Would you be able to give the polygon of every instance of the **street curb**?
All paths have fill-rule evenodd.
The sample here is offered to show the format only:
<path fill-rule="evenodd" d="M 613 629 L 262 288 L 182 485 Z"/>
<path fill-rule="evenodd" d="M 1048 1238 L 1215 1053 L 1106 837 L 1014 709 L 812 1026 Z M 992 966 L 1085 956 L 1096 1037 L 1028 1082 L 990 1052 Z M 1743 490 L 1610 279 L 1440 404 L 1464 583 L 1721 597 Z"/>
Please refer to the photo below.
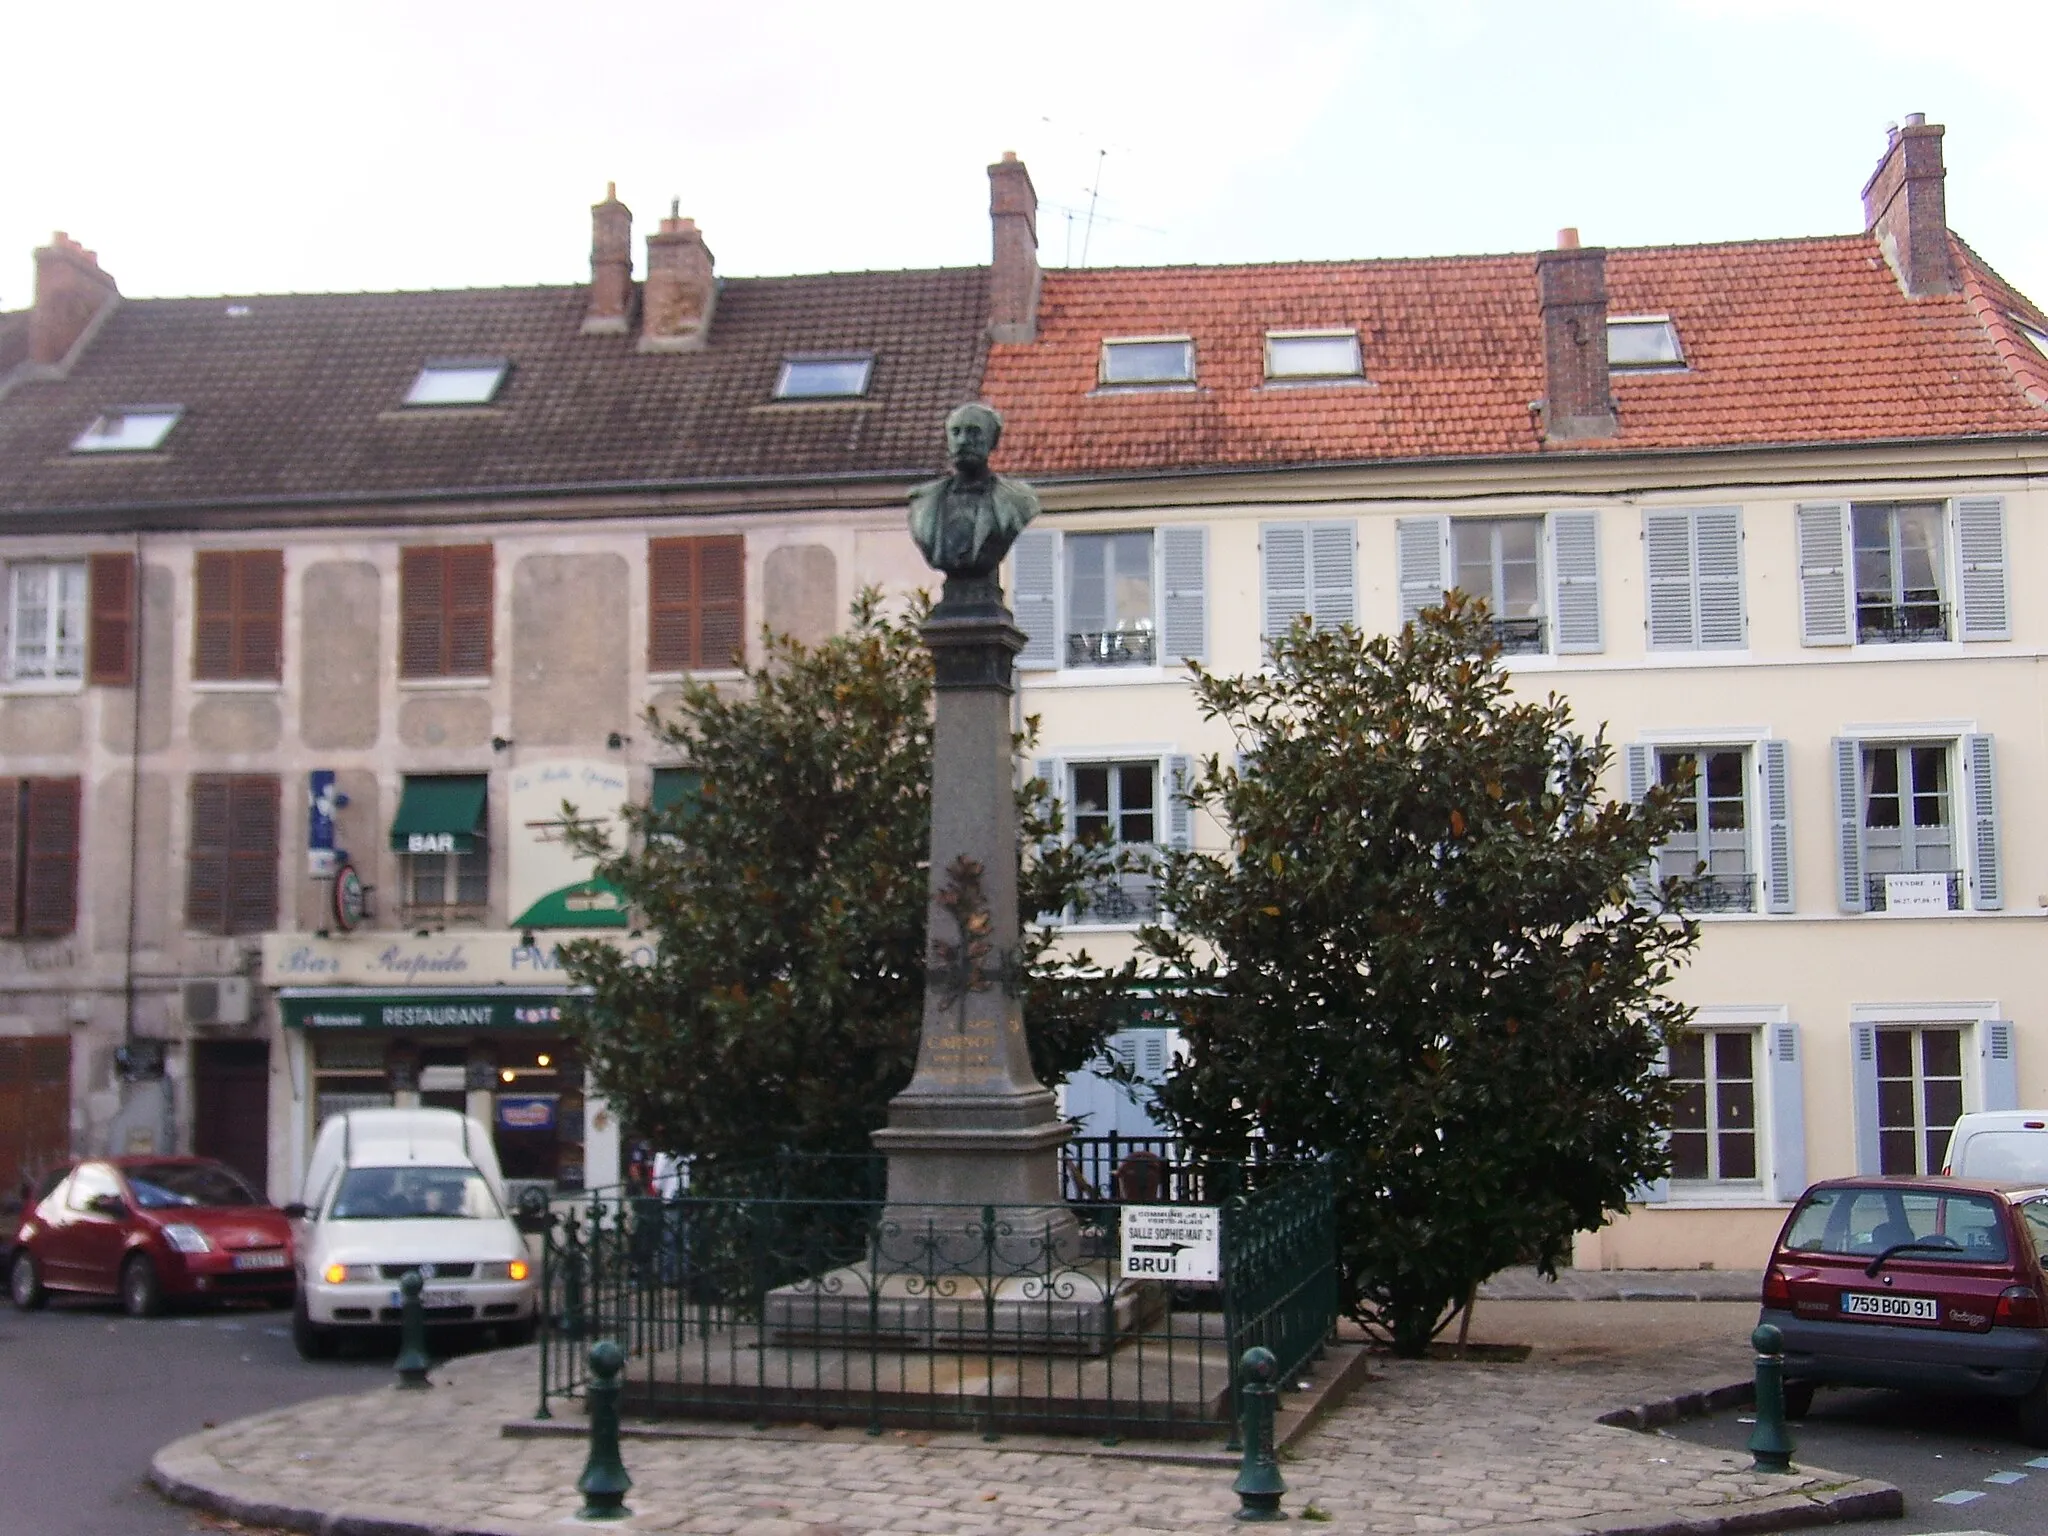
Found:
<path fill-rule="evenodd" d="M 1599 1416 L 1596 1422 L 1607 1426 L 1646 1431 L 1687 1419 L 1702 1417 L 1732 1407 L 1748 1405 L 1754 1401 L 1754 1380 L 1747 1379 L 1710 1388 L 1694 1390 L 1640 1404 L 1615 1409 Z"/>
<path fill-rule="evenodd" d="M 1898 1488 L 1876 1480 L 1857 1479 L 1815 1491 L 1786 1493 L 1732 1503 L 1702 1511 L 1679 1509 L 1628 1512 L 1579 1520 L 1501 1525 L 1460 1533 L 1464 1536 L 1741 1536 L 1904 1515 L 1904 1499 Z"/>

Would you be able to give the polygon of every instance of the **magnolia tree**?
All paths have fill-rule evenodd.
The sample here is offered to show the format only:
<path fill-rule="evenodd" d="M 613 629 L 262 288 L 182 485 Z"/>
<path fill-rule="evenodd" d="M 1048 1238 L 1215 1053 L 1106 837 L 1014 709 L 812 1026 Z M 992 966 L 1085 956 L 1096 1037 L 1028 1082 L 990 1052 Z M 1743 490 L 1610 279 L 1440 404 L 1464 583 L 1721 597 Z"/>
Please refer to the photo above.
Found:
<path fill-rule="evenodd" d="M 1350 1312 L 1405 1354 L 1419 1354 L 1489 1273 L 1518 1262 L 1555 1270 L 1576 1232 L 1600 1226 L 1667 1164 L 1660 1136 L 1670 1104 L 1658 1057 L 1686 1012 L 1663 989 L 1698 937 L 1677 882 L 1651 894 L 1639 883 L 1656 847 L 1677 827 L 1677 790 L 1660 787 L 1636 804 L 1607 798 L 1598 783 L 1611 754 L 1601 735 L 1580 736 L 1563 701 L 1518 698 L 1499 666 L 1486 611 L 1457 594 L 1394 637 L 1297 627 L 1274 643 L 1271 667 L 1240 679 L 1197 673 L 1194 686 L 1205 716 L 1227 722 L 1241 747 L 1235 767 L 1210 758 L 1188 795 L 1229 831 L 1231 855 L 1187 854 L 1171 860 L 1163 898 L 1174 924 L 1146 932 L 1152 966 L 1177 985 L 1190 1060 L 1163 1089 L 1162 1106 L 1200 1150 L 1240 1155 L 1257 1139 L 1273 1153 L 1330 1157 L 1337 1177 L 1342 1278 Z"/>
<path fill-rule="evenodd" d="M 924 991 L 933 696 L 929 656 L 916 631 L 921 612 L 891 618 L 871 590 L 857 598 L 847 630 L 814 646 L 769 635 L 764 662 L 738 686 L 688 682 L 673 716 L 647 722 L 661 751 L 690 766 L 695 790 L 670 807 L 629 806 L 623 847 L 597 826 L 572 822 L 568 838 L 628 900 L 654 949 L 653 963 L 639 966 L 600 940 L 562 946 L 570 978 L 594 992 L 570 1023 L 594 1084 L 630 1127 L 707 1171 L 783 1154 L 863 1153 L 914 1068 Z M 1051 929 L 1027 929 L 1018 958 L 1034 1065 L 1042 1081 L 1056 1082 L 1099 1053 L 1122 991 L 1085 956 L 1050 962 Z M 1021 911 L 1054 912 L 1082 902 L 1109 864 L 1103 854 L 1064 844 L 1042 785 L 1030 782 L 1020 794 Z"/>

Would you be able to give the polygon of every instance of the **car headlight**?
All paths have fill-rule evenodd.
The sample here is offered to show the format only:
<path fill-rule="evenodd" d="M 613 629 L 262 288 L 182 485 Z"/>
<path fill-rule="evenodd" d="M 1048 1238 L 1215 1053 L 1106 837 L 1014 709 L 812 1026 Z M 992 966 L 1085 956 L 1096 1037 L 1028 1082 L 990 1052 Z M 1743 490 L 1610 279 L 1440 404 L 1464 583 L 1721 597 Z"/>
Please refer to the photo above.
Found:
<path fill-rule="evenodd" d="M 478 1273 L 480 1279 L 522 1281 L 528 1278 L 531 1268 L 525 1260 L 515 1260 L 501 1262 L 487 1262 L 479 1265 Z"/>
<path fill-rule="evenodd" d="M 195 1254 L 209 1252 L 212 1246 L 204 1234 L 197 1228 L 187 1223 L 172 1223 L 163 1227 L 163 1236 L 170 1245 L 180 1253 Z"/>
<path fill-rule="evenodd" d="M 321 1276 L 325 1283 L 332 1285 L 373 1281 L 378 1278 L 376 1266 L 367 1264 L 355 1265 L 346 1265 L 339 1263 L 331 1263 L 325 1267 Z"/>

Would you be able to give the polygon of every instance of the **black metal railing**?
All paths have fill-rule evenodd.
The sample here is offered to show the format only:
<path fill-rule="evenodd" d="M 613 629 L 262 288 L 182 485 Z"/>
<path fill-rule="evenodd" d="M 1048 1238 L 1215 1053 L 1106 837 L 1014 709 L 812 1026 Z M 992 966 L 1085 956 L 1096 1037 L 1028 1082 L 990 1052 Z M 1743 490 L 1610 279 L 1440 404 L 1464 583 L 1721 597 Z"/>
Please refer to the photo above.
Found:
<path fill-rule="evenodd" d="M 1873 603 L 1859 600 L 1857 607 L 1857 643 L 1901 643 L 1939 641 L 1949 638 L 1948 607 L 1937 602 Z"/>
<path fill-rule="evenodd" d="M 1879 912 L 1890 910 L 1888 882 L 1892 874 L 1911 874 L 1916 878 L 1938 876 L 1944 878 L 1947 910 L 1963 910 L 1963 872 L 1959 870 L 1874 873 L 1866 875 L 1866 904 L 1868 911 Z"/>
<path fill-rule="evenodd" d="M 1152 922 L 1160 915 L 1158 875 L 1148 869 L 1120 872 L 1083 883 L 1081 901 L 1065 916 L 1068 922 L 1083 924 L 1116 924 Z"/>
<path fill-rule="evenodd" d="M 1099 632 L 1073 632 L 1066 635 L 1067 649 L 1066 664 L 1071 667 L 1135 665 L 1151 665 L 1156 663 L 1156 638 L 1152 631 L 1119 629 Z"/>
<path fill-rule="evenodd" d="M 1690 881 L 1687 904 L 1690 910 L 1707 914 L 1755 912 L 1757 903 L 1757 876 L 1753 873 L 1701 873 Z"/>
<path fill-rule="evenodd" d="M 1494 618 L 1489 621 L 1494 642 L 1504 654 L 1544 654 L 1547 650 L 1546 621 L 1540 617 Z"/>
<path fill-rule="evenodd" d="M 889 1425 L 1206 1437 L 1230 1431 L 1236 1414 L 1235 1362 L 1255 1343 L 1274 1350 L 1291 1381 L 1332 1336 L 1338 1298 L 1333 1190 L 1326 1164 L 1191 1165 L 1157 1154 L 1167 1171 L 1148 1204 L 1206 1204 L 1220 1207 L 1220 1281 L 1202 1286 L 1122 1280 L 1121 1198 L 1095 1198 L 1031 1210 L 983 1206 L 892 1208 L 879 1199 L 800 1199 L 748 1195 L 597 1196 L 552 1217 L 543 1243 L 539 1415 L 584 1392 L 589 1342 L 608 1337 L 626 1350 L 625 1407 L 636 1414 L 860 1424 L 876 1432 Z M 1142 1150 L 1127 1142 L 1115 1173 Z"/>

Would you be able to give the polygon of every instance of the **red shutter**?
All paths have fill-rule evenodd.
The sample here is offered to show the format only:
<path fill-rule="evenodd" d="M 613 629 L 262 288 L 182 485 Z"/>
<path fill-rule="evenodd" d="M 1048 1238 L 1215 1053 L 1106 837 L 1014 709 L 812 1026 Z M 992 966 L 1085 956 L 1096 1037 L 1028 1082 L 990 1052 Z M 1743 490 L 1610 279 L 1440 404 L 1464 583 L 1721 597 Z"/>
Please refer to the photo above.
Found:
<path fill-rule="evenodd" d="M 246 679 L 280 679 L 284 596 L 283 553 L 279 550 L 242 551 L 234 557 L 236 622 L 234 676 Z"/>
<path fill-rule="evenodd" d="M 27 781 L 24 871 L 21 930 L 36 937 L 70 934 L 76 926 L 78 873 L 81 818 L 81 779 L 75 778 L 34 778 Z"/>
<path fill-rule="evenodd" d="M 446 578 L 446 673 L 451 676 L 486 676 L 492 671 L 493 647 L 494 567 L 492 545 L 444 549 Z"/>
<path fill-rule="evenodd" d="M 22 827 L 21 802 L 24 792 L 23 781 L 17 778 L 0 777 L 0 935 L 17 935 L 21 930 L 21 884 L 24 863 L 19 856 Z"/>
<path fill-rule="evenodd" d="M 699 637 L 697 665 L 707 669 L 726 669 L 742 664 L 744 649 L 744 544 L 740 536 L 699 540 Z"/>
<path fill-rule="evenodd" d="M 126 553 L 90 555 L 88 573 L 88 680 L 93 685 L 132 686 L 134 681 L 134 645 L 136 589 L 134 557 Z"/>
<path fill-rule="evenodd" d="M 727 668 L 740 664 L 744 649 L 744 539 L 738 536 L 724 537 L 661 539 L 649 541 L 649 669 L 655 672 Z"/>
<path fill-rule="evenodd" d="M 441 548 L 409 548 L 402 550 L 400 571 L 401 597 L 400 675 L 406 677 L 444 676 L 446 670 L 443 649 L 443 615 L 445 583 Z"/>
<path fill-rule="evenodd" d="M 203 681 L 235 678 L 235 555 L 220 551 L 203 551 L 196 556 L 194 577 L 195 615 L 194 677 Z"/>
<path fill-rule="evenodd" d="M 187 927 L 198 932 L 226 933 L 231 779 L 221 775 L 200 775 L 192 779 L 188 851 Z"/>
<path fill-rule="evenodd" d="M 277 776 L 245 775 L 230 780 L 227 930 L 232 933 L 261 933 L 276 925 L 277 907 L 281 794 Z"/>

